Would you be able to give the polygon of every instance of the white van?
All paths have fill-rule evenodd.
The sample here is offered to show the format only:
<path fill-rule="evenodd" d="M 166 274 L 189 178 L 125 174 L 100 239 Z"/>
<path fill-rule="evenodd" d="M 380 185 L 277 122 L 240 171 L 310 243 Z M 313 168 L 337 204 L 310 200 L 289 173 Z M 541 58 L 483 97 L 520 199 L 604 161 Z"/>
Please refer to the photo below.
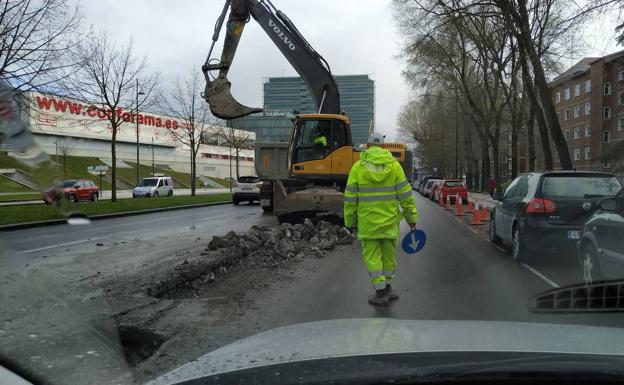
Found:
<path fill-rule="evenodd" d="M 164 175 L 159 177 L 151 177 L 145 178 L 140 182 L 138 186 L 134 188 L 132 194 L 133 198 L 142 197 L 150 197 L 169 196 L 173 196 L 173 191 L 174 187 L 172 178 Z"/>

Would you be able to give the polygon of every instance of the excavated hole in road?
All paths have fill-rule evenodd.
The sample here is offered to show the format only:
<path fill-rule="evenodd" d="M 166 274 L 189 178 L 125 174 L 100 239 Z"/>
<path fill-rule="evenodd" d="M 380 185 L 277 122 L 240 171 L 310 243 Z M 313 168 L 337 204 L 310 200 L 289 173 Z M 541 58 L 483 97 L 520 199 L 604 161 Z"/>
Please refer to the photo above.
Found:
<path fill-rule="evenodd" d="M 155 353 L 166 340 L 164 337 L 150 330 L 140 328 L 132 326 L 119 326 L 118 331 L 121 343 L 124 350 L 125 358 L 129 365 L 135 366 L 149 358 Z"/>

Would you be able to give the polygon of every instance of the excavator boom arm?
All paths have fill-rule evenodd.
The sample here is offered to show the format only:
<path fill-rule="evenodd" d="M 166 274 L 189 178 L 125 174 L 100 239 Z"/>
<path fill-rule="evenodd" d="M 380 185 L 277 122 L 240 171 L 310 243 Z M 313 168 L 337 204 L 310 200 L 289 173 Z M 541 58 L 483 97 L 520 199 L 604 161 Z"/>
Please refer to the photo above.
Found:
<path fill-rule="evenodd" d="M 226 27 L 226 34 L 220 62 L 213 64 L 210 55 L 202 69 L 206 77 L 207 85 L 203 96 L 210 105 L 211 111 L 215 116 L 225 119 L 231 119 L 262 111 L 262 109 L 247 107 L 237 102 L 230 93 L 230 83 L 227 78 L 227 74 L 230 68 L 244 28 L 250 17 L 254 18 L 305 82 L 311 94 L 319 113 L 340 114 L 340 101 L 338 89 L 328 64 L 310 45 L 286 15 L 273 7 L 269 0 L 227 0 L 213 36 L 213 47 L 217 37 L 229 3 L 230 13 Z M 209 71 L 219 70 L 219 74 L 215 79 L 211 79 Z"/>

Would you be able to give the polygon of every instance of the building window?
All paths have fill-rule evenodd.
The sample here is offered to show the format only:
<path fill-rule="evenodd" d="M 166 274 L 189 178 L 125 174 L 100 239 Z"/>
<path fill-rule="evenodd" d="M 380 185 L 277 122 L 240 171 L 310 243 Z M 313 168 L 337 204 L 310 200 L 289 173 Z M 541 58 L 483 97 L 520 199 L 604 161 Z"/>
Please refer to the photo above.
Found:
<path fill-rule="evenodd" d="M 576 96 L 580 96 L 581 91 L 581 87 L 580 83 L 574 86 L 574 94 L 575 98 Z"/>
<path fill-rule="evenodd" d="M 603 119 L 610 119 L 611 117 L 611 108 L 609 107 L 603 107 Z"/>
<path fill-rule="evenodd" d="M 623 131 L 624 129 L 624 117 L 620 117 L 618 120 L 618 131 Z"/>
<path fill-rule="evenodd" d="M 556 103 L 560 103 L 561 99 L 561 93 L 559 92 L 556 93 L 555 101 Z"/>
<path fill-rule="evenodd" d="M 624 67 L 620 67 L 620 69 L 618 71 L 618 80 L 620 81 L 624 81 Z"/>
<path fill-rule="evenodd" d="M 558 121 L 561 121 L 561 112 L 557 112 L 557 115 Z"/>
<path fill-rule="evenodd" d="M 585 125 L 585 137 L 588 138 L 586 137 L 591 137 L 591 128 L 589 124 Z"/>
<path fill-rule="evenodd" d="M 606 95 L 611 95 L 611 86 L 610 82 L 605 82 L 603 88 L 603 94 Z"/>
<path fill-rule="evenodd" d="M 502 177 L 506 178 L 508 175 L 508 174 L 507 170 L 503 169 L 502 172 Z"/>
<path fill-rule="evenodd" d="M 591 91 L 591 80 L 585 80 L 584 85 L 585 93 L 590 93 Z"/>
<path fill-rule="evenodd" d="M 606 169 L 610 168 L 611 166 L 609 161 L 603 161 L 602 163 L 602 167 Z"/>
<path fill-rule="evenodd" d="M 624 93 L 620 93 L 618 96 L 618 103 L 620 106 L 624 105 Z"/>
<path fill-rule="evenodd" d="M 580 139 L 580 127 L 575 127 L 573 132 L 574 138 L 575 139 Z"/>
<path fill-rule="evenodd" d="M 573 110 L 574 118 L 576 119 L 580 118 L 580 106 L 574 106 Z"/>
<path fill-rule="evenodd" d="M 564 120 L 566 120 L 566 121 L 570 119 L 570 110 L 568 109 L 567 108 L 564 112 Z"/>
<path fill-rule="evenodd" d="M 588 102 L 587 101 L 584 105 L 584 114 L 587 116 L 591 114 L 591 104 Z"/>
<path fill-rule="evenodd" d="M 590 147 L 588 146 L 587 145 L 584 149 L 584 158 L 585 160 L 589 160 L 591 159 L 590 154 Z"/>
<path fill-rule="evenodd" d="M 580 149 L 576 148 L 575 150 L 574 148 L 574 159 L 575 161 L 579 161 L 580 159 Z"/>
<path fill-rule="evenodd" d="M 603 130 L 603 143 L 610 143 L 611 141 L 611 132 L 609 130 L 605 130 L 604 132 Z"/>
<path fill-rule="evenodd" d="M 566 141 L 569 141 L 570 139 L 570 130 L 568 129 L 567 128 L 564 132 L 564 136 Z"/>
<path fill-rule="evenodd" d="M 556 163 L 560 163 L 560 159 L 559 155 L 557 151 L 554 151 L 554 158 Z"/>
<path fill-rule="evenodd" d="M 570 88 L 565 88 L 564 91 L 564 100 L 569 100 L 570 98 Z"/>

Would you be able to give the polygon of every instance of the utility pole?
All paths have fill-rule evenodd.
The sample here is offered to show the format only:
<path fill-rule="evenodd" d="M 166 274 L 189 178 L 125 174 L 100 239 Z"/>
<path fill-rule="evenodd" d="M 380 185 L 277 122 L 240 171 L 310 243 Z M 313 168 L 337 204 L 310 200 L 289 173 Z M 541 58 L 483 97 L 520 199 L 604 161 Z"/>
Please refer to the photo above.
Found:
<path fill-rule="evenodd" d="M 156 175 L 155 174 L 155 168 L 154 151 L 154 138 L 152 137 L 152 170 L 152 176 Z"/>
<path fill-rule="evenodd" d="M 231 143 L 228 143 L 229 153 L 229 180 L 230 192 L 232 192 L 232 187 L 233 183 L 232 178 L 232 160 Z"/>
<path fill-rule="evenodd" d="M 458 103 L 456 98 L 455 109 L 455 178 L 460 178 L 459 172 L 458 169 Z"/>
<path fill-rule="evenodd" d="M 144 95 L 144 93 L 139 91 L 139 82 L 137 77 L 136 82 L 136 114 L 135 118 L 136 122 L 136 185 L 138 186 L 140 181 L 139 164 L 140 159 L 139 150 L 139 117 L 138 119 L 139 113 L 139 95 Z"/>

